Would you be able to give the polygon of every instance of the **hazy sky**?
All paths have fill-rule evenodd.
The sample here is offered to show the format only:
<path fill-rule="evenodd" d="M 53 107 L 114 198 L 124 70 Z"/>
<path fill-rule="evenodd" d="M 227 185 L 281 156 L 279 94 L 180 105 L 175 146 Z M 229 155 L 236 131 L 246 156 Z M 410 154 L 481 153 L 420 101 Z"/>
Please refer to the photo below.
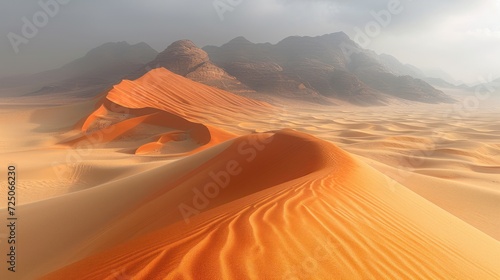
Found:
<path fill-rule="evenodd" d="M 107 42 L 126 41 L 130 43 L 146 42 L 158 51 L 165 49 L 170 43 L 179 39 L 190 39 L 200 46 L 209 44 L 220 45 L 237 36 L 243 36 L 254 42 L 268 42 L 275 43 L 290 35 L 302 35 L 315 36 L 344 30 L 352 38 L 359 36 L 357 30 L 365 30 L 369 27 L 370 35 L 367 47 L 379 53 L 392 54 L 403 62 L 412 64 L 423 69 L 441 68 L 456 78 L 469 82 L 477 82 L 479 77 L 500 76 L 500 0 L 418 0 L 366 0 L 360 1 L 336 0 L 139 0 L 59 0 L 58 8 L 45 18 L 46 13 L 40 3 L 49 3 L 57 0 L 1 0 L 0 5 L 0 76 L 45 70 L 58 67 L 85 54 L 89 50 Z M 388 15 L 381 10 L 392 12 L 390 22 L 384 16 L 381 24 L 373 25 L 374 13 Z M 23 35 L 24 21 L 35 22 L 41 27 L 35 32 L 27 27 Z M 19 53 L 15 53 L 12 41 L 18 46 Z"/>

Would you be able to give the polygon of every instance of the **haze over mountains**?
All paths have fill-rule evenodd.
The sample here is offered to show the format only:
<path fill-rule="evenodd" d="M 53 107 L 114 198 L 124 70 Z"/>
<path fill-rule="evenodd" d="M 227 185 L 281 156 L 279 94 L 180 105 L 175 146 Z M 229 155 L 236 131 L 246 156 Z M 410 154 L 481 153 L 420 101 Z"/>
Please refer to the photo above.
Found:
<path fill-rule="evenodd" d="M 288 37 L 275 45 L 267 44 L 254 44 L 242 37 L 237 38 L 220 47 L 209 46 L 204 48 L 216 64 L 223 68 L 246 84 L 259 91 L 270 92 L 292 92 L 296 94 L 307 94 L 316 93 L 349 101 L 353 103 L 376 103 L 385 101 L 390 96 L 422 102 L 435 103 L 452 101 L 444 93 L 435 89 L 426 83 L 408 76 L 397 76 L 382 64 L 375 53 L 361 48 L 344 33 L 340 32 L 317 37 Z"/>
<path fill-rule="evenodd" d="M 207 46 L 202 49 L 189 40 L 177 41 L 159 54 L 145 43 L 130 45 L 125 42 L 105 44 L 92 50 L 85 56 L 57 69 L 29 76 L 1 80 L 1 88 L 20 94 L 41 94 L 63 92 L 71 92 L 76 96 L 93 96 L 101 93 L 107 88 L 124 78 L 133 80 L 158 67 L 162 67 L 189 79 L 235 93 L 250 93 L 254 92 L 295 97 L 328 97 L 360 105 L 383 105 L 393 100 L 406 100 L 427 103 L 448 103 L 454 100 L 427 82 L 435 82 L 438 86 L 455 87 L 440 79 L 429 79 L 417 68 L 410 65 L 405 65 L 392 56 L 384 54 L 378 55 L 372 51 L 363 49 L 342 32 L 315 37 L 289 37 L 274 45 L 267 43 L 255 44 L 242 37 L 238 37 L 219 47 Z"/>
<path fill-rule="evenodd" d="M 123 42 L 117 42 L 115 43 L 107 43 L 91 50 L 84 56 L 65 65 L 60 68 L 31 75 L 6 78 L 0 79 L 0 89 L 6 91 L 19 95 L 33 95 L 64 92 L 71 94 L 83 96 L 90 96 L 98 94 L 105 89 L 119 82 L 126 75 L 141 67 L 148 62 L 155 58 L 158 52 L 145 43 L 140 43 L 133 45 Z"/>

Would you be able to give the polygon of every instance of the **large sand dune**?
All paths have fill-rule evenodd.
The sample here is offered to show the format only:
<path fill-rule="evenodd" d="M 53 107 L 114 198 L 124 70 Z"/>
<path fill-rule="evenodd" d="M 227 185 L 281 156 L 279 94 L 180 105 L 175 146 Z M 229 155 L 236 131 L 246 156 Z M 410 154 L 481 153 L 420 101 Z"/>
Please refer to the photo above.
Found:
<path fill-rule="evenodd" d="M 141 217 L 136 223 L 128 223 L 126 215 L 111 236 L 121 236 L 139 223 L 144 234 L 151 225 L 157 230 L 74 264 L 47 276 L 46 279 L 76 278 L 85 279 L 113 279 L 117 274 L 132 275 L 145 279 L 203 279 L 207 278 L 218 279 L 410 279 L 496 279 L 500 273 L 495 261 L 500 255 L 500 246 L 496 241 L 399 185 L 389 186 L 385 177 L 369 167 L 356 161 L 333 145 L 297 132 L 281 131 L 271 135 L 243 137 L 197 169 L 197 173 L 185 178 L 173 186 L 166 187 L 146 200 L 129 215 L 136 218 Z M 254 161 L 240 165 L 240 173 L 216 191 L 205 186 L 216 181 L 208 175 L 215 170 L 225 170 L 223 166 L 232 160 L 244 162 L 244 158 L 237 153 L 238 145 L 260 138 L 269 142 Z M 200 215 L 188 216 L 187 224 L 181 217 L 169 219 L 164 216 L 179 215 L 178 205 L 193 205 L 193 199 L 201 199 L 193 191 L 193 186 L 206 191 L 204 196 L 213 195 Z M 277 156 L 287 163 L 275 168 Z"/>
<path fill-rule="evenodd" d="M 155 69 L 136 81 L 123 81 L 102 98 L 76 105 L 48 108 L 20 108 L 0 114 L 0 129 L 10 130 L 16 125 L 16 135 L 1 136 L 2 157 L 8 158 L 18 166 L 20 175 L 18 190 L 20 224 L 17 279 L 249 279 L 500 279 L 500 237 L 498 233 L 499 177 L 500 127 L 489 121 L 498 117 L 496 110 L 451 122 L 423 108 L 400 108 L 388 113 L 381 110 L 286 103 L 286 106 L 256 101 L 193 82 L 163 69 Z M 5 280 L 12 276 L 1 270 L 0 277 Z M 18 123 L 9 122 L 14 115 Z M 2 204 L 7 199 L 0 193 Z M 0 219 L 6 219 L 2 209 Z"/>

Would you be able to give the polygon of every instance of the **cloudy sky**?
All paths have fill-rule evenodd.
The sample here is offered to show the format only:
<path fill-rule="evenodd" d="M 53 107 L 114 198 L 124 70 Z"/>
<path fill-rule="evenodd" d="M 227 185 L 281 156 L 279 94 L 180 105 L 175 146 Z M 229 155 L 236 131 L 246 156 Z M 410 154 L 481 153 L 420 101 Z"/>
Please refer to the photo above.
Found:
<path fill-rule="evenodd" d="M 422 69 L 442 69 L 457 79 L 472 83 L 478 82 L 480 78 L 500 77 L 500 0 L 441 0 L 437 1 L 425 0 L 414 1 L 406 0 L 195 0 L 1 0 L 0 5 L 0 76 L 34 72 L 55 68 L 84 55 L 89 50 L 107 42 L 126 41 L 130 43 L 145 42 L 160 52 L 177 39 L 190 39 L 200 46 L 209 44 L 220 45 L 237 36 L 243 36 L 254 42 L 268 42 L 275 43 L 290 35 L 304 35 L 313 36 L 342 31 L 376 52 L 392 54 L 403 62 L 412 64 Z M 46 12 L 40 3 L 56 3 L 61 2 Z M 26 21 L 39 26 L 35 32 L 26 26 Z M 374 23 L 378 16 L 380 23 Z"/>

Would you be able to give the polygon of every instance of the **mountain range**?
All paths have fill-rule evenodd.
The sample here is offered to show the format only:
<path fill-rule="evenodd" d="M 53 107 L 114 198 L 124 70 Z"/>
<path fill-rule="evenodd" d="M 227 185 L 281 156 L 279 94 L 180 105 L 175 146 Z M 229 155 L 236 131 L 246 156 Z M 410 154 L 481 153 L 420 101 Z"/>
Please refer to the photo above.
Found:
<path fill-rule="evenodd" d="M 190 40 L 181 40 L 173 43 L 164 51 L 159 54 L 155 59 L 149 62 L 146 66 L 139 69 L 126 78 L 134 80 L 142 76 L 152 69 L 163 67 L 174 73 L 204 84 L 232 92 L 240 93 L 243 92 L 253 92 L 251 89 L 229 74 L 223 69 L 214 64 L 210 59 L 209 55 L 203 50 L 199 48 Z"/>
<path fill-rule="evenodd" d="M 317 37 L 289 37 L 274 45 L 270 44 L 254 44 L 242 37 L 235 38 L 221 47 L 208 46 L 204 49 L 215 63 L 256 91 L 291 93 L 296 95 L 309 94 L 317 94 L 340 99 L 359 104 L 375 104 L 384 102 L 392 97 L 428 103 L 450 102 L 451 99 L 422 80 L 416 79 L 408 75 L 397 75 L 381 62 L 378 56 L 373 52 L 361 48 L 344 33 L 340 32 Z"/>
<path fill-rule="evenodd" d="M 379 55 L 372 51 L 362 48 L 342 32 L 315 37 L 304 37 L 294 36 L 286 38 L 276 44 L 264 43 L 253 43 L 243 37 L 238 37 L 221 46 L 206 46 L 200 49 L 190 40 L 181 40 L 173 43 L 160 54 L 145 43 L 131 45 L 125 42 L 105 44 L 92 50 L 82 57 L 58 69 L 1 81 L 3 92 L 7 89 L 20 89 L 25 94 L 33 95 L 68 92 L 78 96 L 95 96 L 123 79 L 135 79 L 156 68 L 163 67 L 179 75 L 204 84 L 235 93 L 257 93 L 295 97 L 325 97 L 360 105 L 380 105 L 395 100 L 407 100 L 426 103 L 448 103 L 454 100 L 428 83 L 432 81 L 447 88 L 454 86 L 441 79 L 428 79 L 422 71 L 412 65 L 405 65 L 392 56 L 385 54 Z"/>
<path fill-rule="evenodd" d="M 125 42 L 113 42 L 104 44 L 89 51 L 86 55 L 67 64 L 57 69 L 41 72 L 36 74 L 19 76 L 0 79 L 0 88 L 5 92 L 15 95 L 36 95 L 58 93 L 66 93 L 78 96 L 92 96 L 100 93 L 104 90 L 121 81 L 123 77 L 134 71 L 153 59 L 158 55 L 158 52 L 145 43 L 140 43 L 132 45 Z"/>

